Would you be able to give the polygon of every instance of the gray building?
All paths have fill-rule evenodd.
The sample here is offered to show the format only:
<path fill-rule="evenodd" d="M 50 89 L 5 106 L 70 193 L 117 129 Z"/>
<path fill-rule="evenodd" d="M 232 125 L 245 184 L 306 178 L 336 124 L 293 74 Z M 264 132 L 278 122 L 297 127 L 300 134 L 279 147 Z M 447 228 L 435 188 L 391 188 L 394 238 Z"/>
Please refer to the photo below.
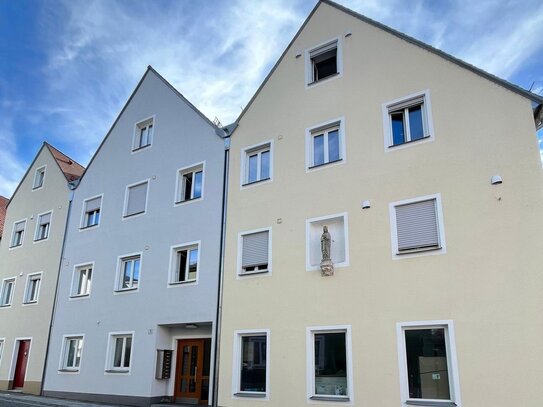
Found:
<path fill-rule="evenodd" d="M 213 380 L 214 336 L 219 278 L 225 154 L 225 135 L 150 66 L 92 159 L 74 194 L 58 287 L 57 302 L 50 342 L 44 389 L 45 395 L 85 400 L 104 401 L 143 406 L 165 399 L 211 405 L 211 389 Z"/>

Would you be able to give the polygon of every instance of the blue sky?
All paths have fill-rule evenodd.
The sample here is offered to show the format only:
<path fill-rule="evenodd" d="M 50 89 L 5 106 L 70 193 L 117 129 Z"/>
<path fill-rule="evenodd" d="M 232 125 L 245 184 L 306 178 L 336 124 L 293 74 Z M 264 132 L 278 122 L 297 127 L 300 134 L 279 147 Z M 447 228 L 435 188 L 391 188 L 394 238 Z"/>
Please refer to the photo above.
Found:
<path fill-rule="evenodd" d="M 0 195 L 10 196 L 44 140 L 86 165 L 145 70 L 149 63 L 211 119 L 218 117 L 224 125 L 234 120 L 251 97 L 315 4 L 316 0 L 213 0 L 97 1 L 87 0 L 7 1 L 0 1 L 0 139 Z M 425 42 L 525 88 L 543 93 L 543 3 L 539 0 L 443 0 L 437 1 L 411 0 L 342 0 L 341 4 Z"/>

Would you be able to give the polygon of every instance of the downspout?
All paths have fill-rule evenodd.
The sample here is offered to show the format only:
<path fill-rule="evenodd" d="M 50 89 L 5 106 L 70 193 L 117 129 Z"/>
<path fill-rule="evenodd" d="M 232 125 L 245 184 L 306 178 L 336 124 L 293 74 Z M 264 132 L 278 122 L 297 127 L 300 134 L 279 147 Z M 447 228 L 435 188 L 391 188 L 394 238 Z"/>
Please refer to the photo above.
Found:
<path fill-rule="evenodd" d="M 224 253 L 226 222 L 227 199 L 228 191 L 228 178 L 229 160 L 230 138 L 228 135 L 224 140 L 225 151 L 224 154 L 223 191 L 222 209 L 220 253 L 219 264 L 219 280 L 217 296 L 217 308 L 215 328 L 215 340 L 214 355 L 213 376 L 212 399 L 212 407 L 218 407 L 218 395 L 219 379 L 218 375 L 219 369 L 219 357 L 222 310 L 222 306 L 224 270 Z"/>
<path fill-rule="evenodd" d="M 58 270 L 56 288 L 55 286 L 54 300 L 50 322 L 47 342 L 46 347 L 46 351 L 41 383 L 40 390 L 40 395 L 43 396 L 46 370 L 49 357 L 49 351 L 52 333 L 53 321 L 55 316 L 56 308 L 58 300 L 58 293 L 60 281 L 60 275 L 62 268 L 64 253 L 66 242 L 69 221 L 72 205 L 74 194 L 74 189 L 76 188 L 76 184 L 72 183 L 68 183 L 69 190 L 69 199 L 63 239 L 59 264 Z"/>

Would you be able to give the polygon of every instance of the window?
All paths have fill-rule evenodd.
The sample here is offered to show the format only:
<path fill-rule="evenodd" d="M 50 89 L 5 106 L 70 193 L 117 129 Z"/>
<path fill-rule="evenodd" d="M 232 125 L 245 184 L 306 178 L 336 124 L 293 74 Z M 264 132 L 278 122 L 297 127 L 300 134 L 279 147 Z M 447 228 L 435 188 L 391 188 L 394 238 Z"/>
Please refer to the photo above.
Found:
<path fill-rule="evenodd" d="M 100 220 L 102 199 L 102 195 L 94 197 L 84 201 L 83 207 L 83 211 L 82 228 L 87 228 L 99 225 Z"/>
<path fill-rule="evenodd" d="M 242 156 L 243 165 L 242 168 L 242 185 L 246 185 L 268 180 L 272 179 L 272 142 L 270 142 L 253 147 L 248 148 L 243 151 Z"/>
<path fill-rule="evenodd" d="M 0 293 L 0 306 L 10 306 L 12 303 L 13 296 L 15 287 L 15 278 L 7 278 L 9 279 L 4 279 L 2 283 L 2 287 Z"/>
<path fill-rule="evenodd" d="M 320 266 L 322 258 L 321 239 L 325 225 L 331 238 L 330 257 L 335 268 L 349 266 L 348 217 L 347 213 L 340 213 L 306 220 L 306 270 L 311 271 L 320 270 Z"/>
<path fill-rule="evenodd" d="M 393 255 L 398 256 L 409 254 L 432 251 L 439 253 L 445 252 L 445 242 L 441 209 L 441 199 L 439 194 L 430 196 L 407 200 L 390 204 L 391 228 Z"/>
<path fill-rule="evenodd" d="M 385 140 L 385 150 L 391 148 L 422 140 L 433 140 L 433 127 L 431 119 L 429 92 L 427 91 L 416 94 L 384 104 L 383 109 L 384 126 L 386 135 Z"/>
<path fill-rule="evenodd" d="M 37 241 L 46 240 L 49 236 L 50 226 L 52 214 L 51 212 L 45 214 L 39 215 L 36 230 L 35 241 Z"/>
<path fill-rule="evenodd" d="M 64 338 L 64 345 L 62 358 L 61 365 L 61 370 L 67 371 L 78 372 L 80 367 L 82 353 L 83 343 L 83 336 L 68 336 Z"/>
<path fill-rule="evenodd" d="M 171 273 L 170 284 L 175 284 L 193 282 L 197 281 L 198 270 L 199 266 L 199 243 L 191 244 L 180 247 L 173 248 L 172 269 Z"/>
<path fill-rule="evenodd" d="M 175 204 L 195 200 L 203 197 L 204 163 L 178 170 Z"/>
<path fill-rule="evenodd" d="M 313 84 L 328 78 L 341 76 L 342 71 L 342 60 L 341 43 L 338 37 L 311 49 L 306 51 L 305 59 L 306 81 L 306 86 Z"/>
<path fill-rule="evenodd" d="M 133 144 L 133 151 L 139 150 L 147 147 L 151 146 L 153 138 L 154 128 L 153 126 L 154 122 L 154 118 L 149 118 L 137 124 L 136 125 Z"/>
<path fill-rule="evenodd" d="M 128 373 L 130 368 L 133 334 L 129 333 L 129 334 L 110 334 L 109 355 L 107 372 Z"/>
<path fill-rule="evenodd" d="M 267 363 L 269 359 L 269 330 L 261 331 L 236 331 L 235 336 L 234 363 L 233 386 L 233 394 L 238 397 L 260 397 L 267 398 L 269 393 L 269 373 Z"/>
<path fill-rule="evenodd" d="M 240 256 L 241 258 L 241 265 L 239 273 L 241 275 L 270 272 L 271 268 L 270 260 L 271 256 L 271 247 L 270 243 L 271 237 L 271 228 L 268 229 L 241 233 L 239 237 L 239 246 L 241 250 Z"/>
<path fill-rule="evenodd" d="M 128 217 L 140 214 L 144 214 L 146 211 L 147 196 L 148 188 L 148 181 L 146 181 L 141 183 L 126 187 L 127 189 L 125 203 L 126 201 L 124 217 Z"/>
<path fill-rule="evenodd" d="M 40 272 L 35 274 L 28 275 L 27 279 L 27 283 L 25 291 L 24 302 L 25 304 L 36 303 L 38 300 L 39 291 L 41 283 L 41 279 L 42 275 Z"/>
<path fill-rule="evenodd" d="M 306 129 L 306 165 L 308 169 L 319 167 L 326 164 L 341 162 L 345 158 L 344 137 L 344 121 L 342 117 L 319 125 L 318 126 Z"/>
<path fill-rule="evenodd" d="M 336 401 L 345 401 L 352 400 L 352 379 L 350 326 L 341 326 L 337 327 L 320 327 L 308 328 L 308 398 L 313 400 Z"/>
<path fill-rule="evenodd" d="M 87 264 L 89 265 L 75 266 L 74 273 L 72 285 L 71 297 L 87 296 L 90 295 L 92 278 L 93 266 L 92 264 Z"/>
<path fill-rule="evenodd" d="M 25 227 L 26 225 L 26 220 L 15 222 L 14 226 L 11 244 L 11 248 L 20 246 L 23 244 Z"/>
<path fill-rule="evenodd" d="M 0 364 L 1 364 L 3 352 L 4 346 L 4 339 L 0 339 Z"/>
<path fill-rule="evenodd" d="M 454 330 L 452 321 L 427 321 L 423 322 L 397 323 L 398 344 L 400 367 L 400 376 L 402 405 L 427 405 L 431 402 L 445 406 L 454 406 L 459 405 L 459 386 L 454 339 Z"/>
<path fill-rule="evenodd" d="M 44 181 L 45 176 L 46 166 L 42 166 L 44 167 L 41 167 L 36 170 L 34 179 L 33 184 L 33 189 L 38 189 L 42 187 L 43 187 Z"/>
<path fill-rule="evenodd" d="M 141 255 L 136 255 L 128 257 L 124 257 L 120 259 L 120 267 L 118 275 L 119 275 L 117 289 L 117 291 L 130 290 L 134 290 L 138 288 L 139 284 L 141 261 Z"/>

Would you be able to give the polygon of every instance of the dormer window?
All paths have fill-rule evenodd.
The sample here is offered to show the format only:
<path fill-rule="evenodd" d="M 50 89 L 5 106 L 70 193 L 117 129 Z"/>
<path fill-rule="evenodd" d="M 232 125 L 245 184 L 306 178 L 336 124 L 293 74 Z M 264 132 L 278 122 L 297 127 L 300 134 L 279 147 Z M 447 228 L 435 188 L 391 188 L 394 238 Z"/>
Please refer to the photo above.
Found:
<path fill-rule="evenodd" d="M 151 146 L 153 138 L 154 128 L 154 118 L 150 118 L 136 124 L 133 145 L 133 151 L 135 151 Z"/>

